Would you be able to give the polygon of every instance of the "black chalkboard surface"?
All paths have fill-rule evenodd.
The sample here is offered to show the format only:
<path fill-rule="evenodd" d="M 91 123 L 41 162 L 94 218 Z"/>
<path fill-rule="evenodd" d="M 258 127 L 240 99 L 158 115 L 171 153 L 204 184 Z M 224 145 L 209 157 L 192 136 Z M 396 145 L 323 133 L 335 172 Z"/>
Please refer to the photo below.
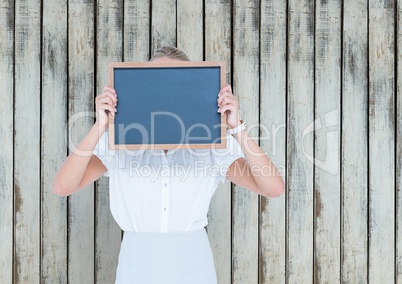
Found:
<path fill-rule="evenodd" d="M 171 62 L 119 63 L 110 63 L 109 68 L 110 83 L 115 88 L 118 98 L 117 112 L 115 117 L 110 116 L 109 123 L 109 148 L 114 149 L 174 149 L 187 147 L 192 148 L 226 148 L 226 142 L 224 138 L 226 134 L 225 118 L 218 113 L 217 98 L 218 93 L 225 83 L 225 67 L 224 62 L 190 62 L 177 61 Z"/>

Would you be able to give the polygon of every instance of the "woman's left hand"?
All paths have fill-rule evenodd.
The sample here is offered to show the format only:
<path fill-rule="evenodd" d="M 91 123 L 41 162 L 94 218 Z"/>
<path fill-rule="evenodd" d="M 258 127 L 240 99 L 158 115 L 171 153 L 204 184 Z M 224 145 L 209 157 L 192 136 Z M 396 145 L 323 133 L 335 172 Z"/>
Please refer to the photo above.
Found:
<path fill-rule="evenodd" d="M 221 115 L 222 116 L 227 114 L 227 125 L 229 129 L 234 128 L 241 124 L 239 116 L 239 103 L 237 97 L 233 95 L 231 86 L 230 85 L 226 85 L 220 90 L 218 100 L 217 98 L 218 107 L 219 107 L 218 111 Z"/>

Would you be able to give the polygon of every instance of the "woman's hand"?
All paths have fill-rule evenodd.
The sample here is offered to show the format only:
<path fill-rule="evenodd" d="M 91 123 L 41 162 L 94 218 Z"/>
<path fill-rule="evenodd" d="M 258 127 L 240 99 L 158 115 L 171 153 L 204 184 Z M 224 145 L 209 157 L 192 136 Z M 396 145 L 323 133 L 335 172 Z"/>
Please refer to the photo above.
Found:
<path fill-rule="evenodd" d="M 105 86 L 102 93 L 96 97 L 95 103 L 96 105 L 96 123 L 101 127 L 105 129 L 109 128 L 108 127 L 109 120 L 108 115 L 109 113 L 113 115 L 114 116 L 116 111 L 117 99 L 117 95 L 115 89 L 109 86 Z"/>
<path fill-rule="evenodd" d="M 217 112 L 221 113 L 221 116 L 227 114 L 227 122 L 228 128 L 234 128 L 241 124 L 239 116 L 239 103 L 237 97 L 233 95 L 231 85 L 227 85 L 221 89 L 218 95 L 217 103 L 219 108 Z"/>

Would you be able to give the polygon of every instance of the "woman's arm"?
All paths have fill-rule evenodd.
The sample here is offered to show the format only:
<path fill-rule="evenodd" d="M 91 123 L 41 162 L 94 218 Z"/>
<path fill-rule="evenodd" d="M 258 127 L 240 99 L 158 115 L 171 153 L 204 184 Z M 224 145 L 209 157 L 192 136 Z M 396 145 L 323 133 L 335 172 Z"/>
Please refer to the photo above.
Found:
<path fill-rule="evenodd" d="M 276 197 L 281 195 L 284 191 L 284 181 L 274 165 L 267 156 L 252 138 L 248 134 L 245 129 L 243 131 L 234 135 L 235 138 L 239 143 L 245 155 L 246 159 L 240 158 L 231 164 L 227 172 L 227 179 L 232 182 L 238 185 L 253 191 L 261 195 L 269 197 Z"/>
<path fill-rule="evenodd" d="M 99 133 L 97 124 L 95 124 L 89 132 L 76 148 L 69 155 L 65 160 L 57 173 L 53 182 L 53 188 L 55 193 L 62 196 L 67 196 L 78 191 L 84 187 L 97 179 L 106 172 L 106 168 L 98 158 L 92 155 L 92 152 L 103 133 Z"/>
<path fill-rule="evenodd" d="M 96 98 L 96 122 L 81 142 L 70 154 L 65 160 L 56 175 L 53 182 L 53 189 L 56 194 L 63 196 L 67 196 L 78 191 L 96 180 L 104 174 L 107 169 L 97 157 L 91 154 L 93 151 L 100 138 L 106 130 L 108 126 L 108 112 L 114 114 L 116 110 L 115 108 L 117 101 L 115 90 L 109 87 L 105 87 L 103 93 Z"/>
<path fill-rule="evenodd" d="M 226 176 L 228 180 L 242 187 L 246 188 L 264 196 L 271 197 L 275 197 L 281 195 L 284 191 L 284 181 L 274 165 L 258 145 L 248 134 L 246 130 L 244 130 L 233 135 L 240 145 L 246 158 L 240 158 L 231 164 L 227 172 Z M 227 123 L 230 128 L 234 128 L 241 124 L 238 114 L 239 105 L 238 100 L 232 93 L 231 86 L 227 85 L 220 91 L 218 100 L 219 112 L 223 115 L 227 114 Z"/>

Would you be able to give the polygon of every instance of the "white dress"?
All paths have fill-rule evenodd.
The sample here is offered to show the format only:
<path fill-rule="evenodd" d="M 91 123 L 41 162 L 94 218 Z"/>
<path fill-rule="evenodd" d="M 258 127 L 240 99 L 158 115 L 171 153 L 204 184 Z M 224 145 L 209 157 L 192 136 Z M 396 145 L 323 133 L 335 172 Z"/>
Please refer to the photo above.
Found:
<path fill-rule="evenodd" d="M 109 176 L 110 206 L 113 217 L 124 232 L 123 240 L 120 252 L 116 278 L 116 283 L 216 283 L 216 279 L 212 255 L 205 229 L 207 223 L 207 214 L 211 198 L 220 182 L 224 182 L 226 177 L 226 171 L 233 162 L 244 155 L 238 142 L 231 136 L 227 136 L 228 145 L 227 149 L 187 149 L 169 150 L 166 156 L 162 150 L 140 150 L 136 151 L 122 150 L 114 151 L 108 149 L 108 133 L 106 132 L 101 138 L 94 151 L 94 155 L 98 157 L 107 168 L 105 175 Z"/>

